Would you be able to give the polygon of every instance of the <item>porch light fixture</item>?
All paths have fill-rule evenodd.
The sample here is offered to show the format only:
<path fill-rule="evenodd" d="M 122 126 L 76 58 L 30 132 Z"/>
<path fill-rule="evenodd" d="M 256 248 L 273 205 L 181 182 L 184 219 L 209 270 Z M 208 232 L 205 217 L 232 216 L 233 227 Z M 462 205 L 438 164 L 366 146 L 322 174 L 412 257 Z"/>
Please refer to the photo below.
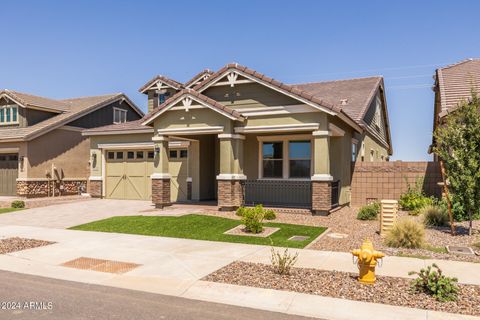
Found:
<path fill-rule="evenodd" d="M 18 158 L 19 166 L 22 173 L 24 169 L 24 158 L 25 158 L 24 156 L 21 156 Z"/>
<path fill-rule="evenodd" d="M 159 146 L 155 146 L 154 148 L 155 156 L 158 156 L 160 152 L 160 147 Z"/>

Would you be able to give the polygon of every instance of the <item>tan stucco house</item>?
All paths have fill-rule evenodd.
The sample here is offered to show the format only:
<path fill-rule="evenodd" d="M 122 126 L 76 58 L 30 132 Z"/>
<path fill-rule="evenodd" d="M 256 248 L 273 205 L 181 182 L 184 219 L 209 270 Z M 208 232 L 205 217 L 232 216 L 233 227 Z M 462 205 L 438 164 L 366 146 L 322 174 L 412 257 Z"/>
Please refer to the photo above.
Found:
<path fill-rule="evenodd" d="M 471 58 L 459 62 L 455 64 L 450 65 L 437 69 L 434 76 L 435 82 L 433 88 L 435 93 L 434 108 L 433 133 L 449 113 L 455 110 L 459 103 L 470 98 L 472 90 L 480 94 L 480 59 L 475 59 Z M 434 155 L 435 161 L 438 161 L 438 157 Z M 431 147 L 428 152 L 431 152 Z"/>
<path fill-rule="evenodd" d="M 83 130 L 109 124 L 138 120 L 144 115 L 124 94 L 116 94 L 60 100 L 46 98 L 9 90 L 0 90 L 0 196 L 15 195 L 26 197 L 36 197 L 75 194 L 85 192 L 89 174 L 90 144 L 88 137 L 81 136 Z"/>
<path fill-rule="evenodd" d="M 217 202 L 220 209 L 232 209 L 244 204 L 304 208 L 323 213 L 350 201 L 350 189 L 353 161 L 387 161 L 392 151 L 383 79 L 379 77 L 289 85 L 284 84 L 254 70 L 235 64 L 230 64 L 215 72 L 204 70 L 184 84 L 162 76 L 154 77 L 139 90 L 148 97 L 148 114 L 138 121 L 86 130 L 83 134 L 90 139 L 92 160 L 90 182 L 92 196 L 119 199 L 151 199 L 159 208 L 175 202 L 208 200 Z"/>

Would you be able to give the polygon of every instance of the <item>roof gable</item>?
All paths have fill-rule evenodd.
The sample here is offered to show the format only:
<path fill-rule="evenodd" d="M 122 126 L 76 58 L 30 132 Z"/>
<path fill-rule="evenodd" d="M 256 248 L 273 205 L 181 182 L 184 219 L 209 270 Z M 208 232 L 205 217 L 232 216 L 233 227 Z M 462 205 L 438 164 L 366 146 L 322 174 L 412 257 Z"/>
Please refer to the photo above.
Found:
<path fill-rule="evenodd" d="M 184 84 L 184 87 L 187 88 L 191 88 L 197 85 L 203 81 L 207 80 L 214 72 L 208 69 L 204 69 L 206 70 L 203 70 L 197 74 Z"/>
<path fill-rule="evenodd" d="M 148 90 L 155 89 L 159 90 L 167 88 L 171 88 L 178 91 L 184 88 L 183 84 L 167 77 L 161 75 L 157 75 L 157 76 L 148 81 L 148 82 L 139 89 L 139 92 L 144 93 L 146 93 Z"/>
<path fill-rule="evenodd" d="M 238 120 L 242 122 L 243 118 L 240 113 L 223 105 L 216 101 L 191 89 L 184 89 L 172 97 L 146 115 L 143 120 L 142 125 L 149 125 L 158 117 L 163 113 L 181 103 L 187 112 L 193 101 L 197 102 L 201 105 L 221 114 L 228 118 L 232 120 Z"/>

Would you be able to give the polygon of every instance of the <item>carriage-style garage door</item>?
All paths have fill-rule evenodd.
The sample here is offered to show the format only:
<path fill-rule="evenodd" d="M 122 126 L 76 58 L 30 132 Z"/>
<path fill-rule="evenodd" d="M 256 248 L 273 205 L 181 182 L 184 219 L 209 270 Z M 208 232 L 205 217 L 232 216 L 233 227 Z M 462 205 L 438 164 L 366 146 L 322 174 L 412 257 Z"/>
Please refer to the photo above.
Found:
<path fill-rule="evenodd" d="M 0 154 L 0 196 L 11 196 L 16 195 L 16 180 L 18 177 L 18 154 Z"/>
<path fill-rule="evenodd" d="M 153 172 L 154 152 L 147 150 L 118 150 L 113 151 L 107 151 L 106 156 L 106 189 L 105 187 L 106 198 L 117 199 L 146 200 L 151 200 L 151 181 L 150 177 Z M 171 176 L 171 201 L 174 202 L 187 200 L 187 188 L 186 184 L 187 172 L 187 164 L 186 151 L 176 150 L 170 150 L 170 163 L 169 167 Z M 180 153 L 184 156 L 180 158 Z"/>

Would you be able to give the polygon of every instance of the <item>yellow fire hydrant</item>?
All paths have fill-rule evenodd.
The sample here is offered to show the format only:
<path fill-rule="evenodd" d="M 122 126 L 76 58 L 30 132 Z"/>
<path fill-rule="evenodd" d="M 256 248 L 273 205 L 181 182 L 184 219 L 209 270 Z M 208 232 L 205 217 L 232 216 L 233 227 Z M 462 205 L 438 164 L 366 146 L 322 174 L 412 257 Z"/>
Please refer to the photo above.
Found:
<path fill-rule="evenodd" d="M 358 260 L 359 275 L 358 279 L 361 283 L 370 284 L 374 284 L 376 279 L 375 274 L 375 268 L 377 264 L 377 260 L 383 258 L 385 255 L 381 252 L 375 251 L 373 245 L 371 241 L 367 239 L 363 243 L 360 248 L 352 251 L 353 256 L 357 256 Z"/>

